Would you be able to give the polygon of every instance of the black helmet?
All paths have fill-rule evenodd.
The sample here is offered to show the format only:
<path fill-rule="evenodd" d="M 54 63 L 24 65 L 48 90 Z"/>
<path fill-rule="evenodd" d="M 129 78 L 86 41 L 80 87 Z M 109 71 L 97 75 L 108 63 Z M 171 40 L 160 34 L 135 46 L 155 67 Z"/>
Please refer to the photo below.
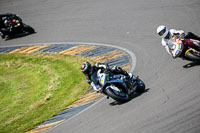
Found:
<path fill-rule="evenodd" d="M 91 64 L 88 62 L 84 62 L 81 66 L 81 70 L 85 75 L 89 75 L 92 70 L 91 68 Z"/>

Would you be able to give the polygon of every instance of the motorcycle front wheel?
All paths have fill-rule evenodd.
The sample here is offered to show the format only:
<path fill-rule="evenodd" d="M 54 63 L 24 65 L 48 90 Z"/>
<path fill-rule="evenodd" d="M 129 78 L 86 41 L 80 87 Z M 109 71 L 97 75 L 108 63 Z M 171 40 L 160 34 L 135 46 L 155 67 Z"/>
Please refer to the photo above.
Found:
<path fill-rule="evenodd" d="M 128 94 L 122 91 L 123 92 L 119 92 L 114 90 L 110 88 L 106 88 L 108 89 L 105 89 L 106 94 L 110 97 L 117 101 L 122 102 L 126 102 L 130 100 L 128 99 L 130 99 Z"/>
<path fill-rule="evenodd" d="M 145 86 L 144 82 L 140 79 L 138 79 L 137 83 L 138 87 L 136 88 L 136 92 L 139 93 L 145 92 Z"/>
<path fill-rule="evenodd" d="M 194 52 L 191 50 L 192 51 L 188 51 L 185 56 L 187 56 L 185 57 L 191 61 L 196 61 L 200 62 L 200 54 L 199 54 L 196 52 Z"/>

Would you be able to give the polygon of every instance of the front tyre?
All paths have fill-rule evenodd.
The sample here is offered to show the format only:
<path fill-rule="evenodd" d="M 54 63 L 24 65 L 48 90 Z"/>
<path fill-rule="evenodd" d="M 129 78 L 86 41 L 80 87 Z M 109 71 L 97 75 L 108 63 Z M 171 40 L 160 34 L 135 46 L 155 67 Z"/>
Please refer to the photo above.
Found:
<path fill-rule="evenodd" d="M 122 91 L 123 92 L 119 92 L 114 90 L 110 88 L 106 88 L 108 89 L 105 89 L 106 94 L 110 97 L 117 101 L 121 102 L 125 102 L 129 101 L 130 98 L 129 98 L 128 94 Z"/>
<path fill-rule="evenodd" d="M 196 52 L 194 52 L 191 50 L 187 52 L 185 56 L 187 56 L 185 57 L 191 61 L 196 61 L 200 62 L 200 54 Z"/>
<path fill-rule="evenodd" d="M 143 81 L 139 79 L 135 82 L 137 82 L 137 87 L 136 91 L 137 93 L 141 93 L 145 91 L 145 85 Z"/>

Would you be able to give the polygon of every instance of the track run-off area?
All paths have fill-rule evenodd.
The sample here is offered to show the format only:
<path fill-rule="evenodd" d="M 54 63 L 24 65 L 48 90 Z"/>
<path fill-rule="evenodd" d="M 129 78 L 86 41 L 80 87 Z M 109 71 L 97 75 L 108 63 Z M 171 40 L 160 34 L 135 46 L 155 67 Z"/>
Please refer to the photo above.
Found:
<path fill-rule="evenodd" d="M 135 53 L 133 53 L 127 49 L 117 46 L 115 46 L 108 44 L 86 43 L 82 42 L 62 42 L 58 43 L 49 43 L 39 44 L 41 43 L 28 45 L 29 44 L 24 44 L 20 46 L 6 47 L 1 47 L 0 49 L 0 53 L 2 54 L 4 53 L 8 55 L 11 54 L 19 53 L 23 54 L 30 54 L 48 53 L 60 55 L 75 56 L 80 56 L 84 58 L 84 57 L 93 61 L 94 62 L 100 62 L 108 64 L 111 67 L 115 66 L 119 66 L 125 70 L 132 72 L 133 72 L 136 62 L 136 58 L 134 54 Z M 46 119 L 43 120 L 45 121 L 34 126 L 34 129 L 31 130 L 26 133 L 38 133 L 43 132 L 69 119 L 71 119 L 80 113 L 86 110 L 87 109 L 102 98 L 103 98 L 103 94 L 97 93 L 92 89 L 90 88 L 86 93 L 85 95 L 81 97 L 70 105 L 65 107 L 65 109 L 55 114 L 53 114 L 53 117 Z M 80 87 L 79 90 L 81 89 Z M 43 112 L 46 113 L 48 112 Z"/>
<path fill-rule="evenodd" d="M 160 25 L 165 25 L 169 28 L 182 29 L 186 32 L 193 32 L 200 36 L 200 15 L 199 0 L 170 0 L 166 1 L 162 0 L 108 0 L 79 0 L 75 1 L 69 0 L 33 0 L 0 0 L 0 13 L 10 12 L 18 14 L 23 20 L 26 23 L 33 27 L 37 33 L 27 36 L 4 41 L 0 39 L 0 47 L 11 47 L 20 46 L 23 44 L 30 44 L 54 42 L 85 42 L 107 44 L 127 49 L 135 54 L 137 62 L 133 73 L 138 76 L 145 82 L 148 92 L 141 95 L 124 104 L 113 104 L 113 99 L 103 99 L 98 102 L 86 110 L 72 118 L 65 121 L 46 132 L 51 133 L 60 133 L 64 132 L 75 133 L 120 133 L 124 132 L 133 133 L 196 133 L 200 133 L 200 66 L 197 65 L 189 67 L 183 67 L 190 62 L 179 59 L 172 59 L 161 45 L 161 40 L 156 33 L 156 28 Z"/>

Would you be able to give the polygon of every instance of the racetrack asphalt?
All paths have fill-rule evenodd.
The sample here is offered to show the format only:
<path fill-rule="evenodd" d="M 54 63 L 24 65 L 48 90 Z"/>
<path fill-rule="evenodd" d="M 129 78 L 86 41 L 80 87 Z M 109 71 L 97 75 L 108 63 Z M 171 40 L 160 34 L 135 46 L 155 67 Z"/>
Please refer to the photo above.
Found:
<path fill-rule="evenodd" d="M 0 46 L 18 46 L 22 44 L 58 42 L 85 42 L 111 44 L 122 47 L 134 52 L 137 59 L 137 63 L 134 72 L 135 75 L 139 75 L 146 85 L 149 91 L 133 99 L 129 102 L 124 104 L 108 104 L 113 103 L 112 99 L 104 99 L 85 111 L 73 118 L 48 131 L 51 133 L 57 132 L 82 133 L 123 133 L 121 132 L 136 133 L 196 133 L 200 132 L 200 66 L 182 67 L 191 62 L 178 59 L 174 60 L 167 54 L 164 48 L 160 45 L 161 40 L 156 33 L 156 29 L 159 25 L 163 24 L 171 28 L 182 29 L 188 32 L 193 32 L 200 36 L 200 15 L 199 0 L 147 0 L 100 0 L 78 0 L 74 1 L 70 0 L 59 0 L 55 1 L 51 0 L 14 0 L 0 0 L 0 13 L 11 12 L 16 13 L 28 24 L 34 27 L 37 33 L 32 35 L 27 36 L 6 41 L 0 40 Z"/>

